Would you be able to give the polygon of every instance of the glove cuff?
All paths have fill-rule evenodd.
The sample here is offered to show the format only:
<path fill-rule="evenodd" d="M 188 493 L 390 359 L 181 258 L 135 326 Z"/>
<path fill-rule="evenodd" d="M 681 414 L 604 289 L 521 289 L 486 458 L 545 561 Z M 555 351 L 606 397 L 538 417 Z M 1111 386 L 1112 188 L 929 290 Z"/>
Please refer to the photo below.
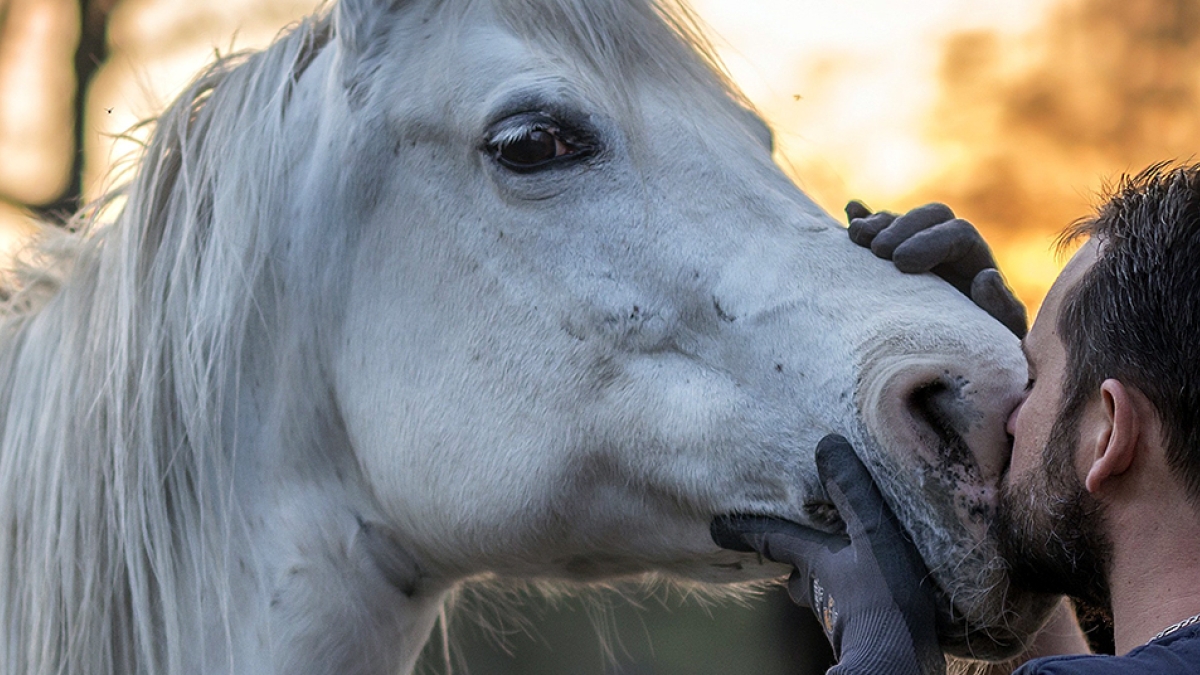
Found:
<path fill-rule="evenodd" d="M 930 675 L 946 673 L 944 658 L 937 643 L 916 645 L 896 607 L 891 610 L 863 613 L 845 619 L 838 638 L 840 644 L 834 644 L 835 653 L 840 651 L 840 645 L 846 645 L 849 649 L 839 654 L 839 663 L 828 671 L 829 675 L 862 675 L 876 673 L 887 673 L 891 675 Z"/>

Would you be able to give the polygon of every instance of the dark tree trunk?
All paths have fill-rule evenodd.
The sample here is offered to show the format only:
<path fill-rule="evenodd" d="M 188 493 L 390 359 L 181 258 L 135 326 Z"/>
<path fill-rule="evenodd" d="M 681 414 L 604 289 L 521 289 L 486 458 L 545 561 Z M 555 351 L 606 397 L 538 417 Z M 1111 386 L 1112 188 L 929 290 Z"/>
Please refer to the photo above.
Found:
<path fill-rule="evenodd" d="M 88 89 L 98 69 L 108 57 L 107 34 L 108 19 L 117 0 L 78 0 L 81 20 L 81 31 L 74 58 L 75 87 L 73 130 L 73 151 L 69 185 L 59 197 L 48 203 L 34 208 L 34 212 L 39 218 L 48 222 L 65 222 L 82 204 L 82 176 L 84 156 L 86 113 Z M 4 12 L 4 4 L 0 4 L 0 13 Z"/>

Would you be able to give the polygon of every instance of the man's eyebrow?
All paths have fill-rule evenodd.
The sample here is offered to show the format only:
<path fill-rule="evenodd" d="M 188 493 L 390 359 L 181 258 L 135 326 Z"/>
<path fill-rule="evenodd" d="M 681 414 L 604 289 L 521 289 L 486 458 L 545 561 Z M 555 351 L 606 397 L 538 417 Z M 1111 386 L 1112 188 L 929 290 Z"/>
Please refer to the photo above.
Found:
<path fill-rule="evenodd" d="M 1033 358 L 1032 358 L 1025 339 L 1020 340 L 1020 349 L 1029 367 L 1032 369 L 1034 362 Z"/>

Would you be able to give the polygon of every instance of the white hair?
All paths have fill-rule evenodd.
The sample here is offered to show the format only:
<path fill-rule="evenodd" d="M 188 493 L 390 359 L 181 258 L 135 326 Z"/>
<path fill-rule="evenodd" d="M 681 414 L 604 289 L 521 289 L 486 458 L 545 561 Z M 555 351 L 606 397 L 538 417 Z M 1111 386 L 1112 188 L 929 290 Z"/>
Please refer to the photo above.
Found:
<path fill-rule="evenodd" d="M 282 121 L 294 81 L 330 33 L 327 13 L 302 22 L 263 53 L 223 57 L 204 71 L 159 119 L 133 183 L 76 218 L 79 234 L 47 233 L 30 263 L 17 270 L 19 284 L 6 302 L 0 364 L 5 382 L 0 403 L 0 670 L 11 673 L 175 673 L 185 670 L 181 611 L 213 612 L 222 601 L 219 589 L 183 586 L 183 578 L 223 580 L 229 528 L 230 441 L 225 424 L 232 402 L 225 399 L 239 362 L 245 332 L 269 285 L 272 213 L 281 207 Z M 87 214 L 126 199 L 113 225 L 96 225 Z"/>
<path fill-rule="evenodd" d="M 132 185 L 114 191 L 76 217 L 74 233 L 48 228 L 7 294 L 0 329 L 0 623 L 0 671 L 33 675 L 68 673 L 182 673 L 196 655 L 183 628 L 227 611 L 231 534 L 239 525 L 232 495 L 236 400 L 232 400 L 248 332 L 275 319 L 283 300 L 273 252 L 287 195 L 282 185 L 291 167 L 283 122 L 297 79 L 334 32 L 334 10 L 325 9 L 291 29 L 264 52 L 223 57 L 207 68 L 157 120 Z M 717 82 L 741 103 L 685 6 L 644 0 L 503 0 L 494 6 L 520 35 L 561 49 L 564 57 L 592 59 L 592 72 L 632 73 L 649 66 Z M 98 214 L 116 208 L 120 213 L 111 224 L 98 223 Z M 629 24 L 630 9 L 648 21 Z"/>

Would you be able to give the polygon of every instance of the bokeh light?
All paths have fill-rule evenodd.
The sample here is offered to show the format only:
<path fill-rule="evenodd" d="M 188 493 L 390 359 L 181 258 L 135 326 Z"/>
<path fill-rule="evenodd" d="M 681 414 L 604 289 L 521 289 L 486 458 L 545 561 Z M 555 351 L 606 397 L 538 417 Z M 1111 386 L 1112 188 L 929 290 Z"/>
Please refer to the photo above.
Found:
<path fill-rule="evenodd" d="M 39 203 L 52 199 L 67 186 L 73 150 L 70 131 L 73 122 L 74 80 L 72 69 L 74 45 L 79 33 L 78 7 L 73 0 L 9 0 L 0 4 L 0 73 L 0 197 L 16 202 Z"/>

